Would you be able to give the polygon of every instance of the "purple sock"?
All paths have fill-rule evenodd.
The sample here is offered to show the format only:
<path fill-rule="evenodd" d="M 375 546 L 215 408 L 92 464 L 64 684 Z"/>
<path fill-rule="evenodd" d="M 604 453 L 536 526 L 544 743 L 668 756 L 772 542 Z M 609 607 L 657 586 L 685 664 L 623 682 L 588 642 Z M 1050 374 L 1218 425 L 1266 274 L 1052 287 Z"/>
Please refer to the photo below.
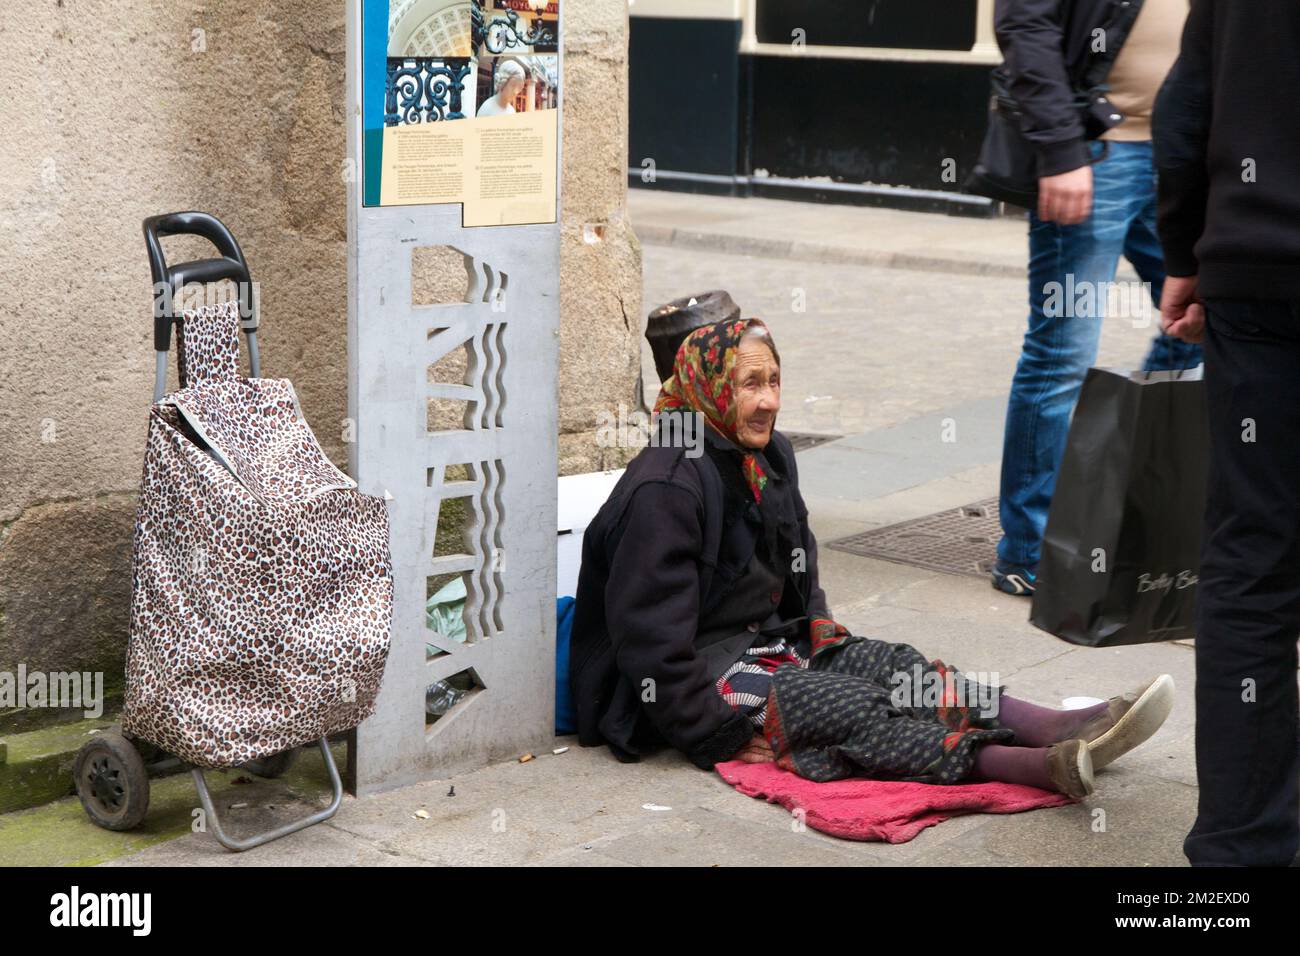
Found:
<path fill-rule="evenodd" d="M 1017 742 L 1024 747 L 1043 747 L 1065 740 L 1072 739 L 1089 719 L 1107 710 L 1109 704 L 1105 702 L 1086 708 L 1062 710 L 1041 706 L 1003 694 L 999 702 L 998 720 L 1001 725 L 1010 729 L 1015 733 Z"/>
<path fill-rule="evenodd" d="M 1048 749 L 1044 747 L 1022 747 L 987 744 L 977 750 L 974 766 L 975 773 L 984 779 L 1026 785 L 1054 791 L 1058 787 L 1052 782 L 1048 769 Z"/>

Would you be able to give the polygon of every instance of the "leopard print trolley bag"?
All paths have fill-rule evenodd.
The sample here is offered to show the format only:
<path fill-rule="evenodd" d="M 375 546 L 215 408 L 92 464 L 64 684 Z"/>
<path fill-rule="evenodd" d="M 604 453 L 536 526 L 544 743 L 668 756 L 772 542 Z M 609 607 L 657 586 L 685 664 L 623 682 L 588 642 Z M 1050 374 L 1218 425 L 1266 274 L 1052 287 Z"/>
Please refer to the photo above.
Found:
<path fill-rule="evenodd" d="M 303 417 L 293 387 L 287 379 L 269 379 L 240 377 L 238 301 L 183 312 L 177 323 L 181 388 L 156 400 L 151 409 L 134 541 L 132 606 L 121 731 L 128 742 L 136 737 L 196 768 L 195 781 L 219 840 L 233 849 L 247 849 L 221 832 L 203 782 L 202 768 L 260 767 L 304 744 L 318 742 L 336 787 L 335 809 L 342 792 L 325 738 L 353 728 L 373 712 L 388 653 L 393 589 L 386 501 L 358 492 L 355 482 L 330 462 Z"/>

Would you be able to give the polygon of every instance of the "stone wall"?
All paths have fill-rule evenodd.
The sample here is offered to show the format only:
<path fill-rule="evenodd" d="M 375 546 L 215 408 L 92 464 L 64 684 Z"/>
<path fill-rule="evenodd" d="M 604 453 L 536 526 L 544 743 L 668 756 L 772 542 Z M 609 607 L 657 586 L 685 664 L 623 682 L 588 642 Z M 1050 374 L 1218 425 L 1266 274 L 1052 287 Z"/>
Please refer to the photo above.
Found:
<path fill-rule="evenodd" d="M 334 461 L 346 464 L 346 270 L 343 100 L 345 25 L 343 0 L 253 0 L 238 5 L 161 0 L 34 0 L 7 5 L 0 24 L 0 170 L 0 245 L 6 252 L 0 292 L 0 669 L 105 670 L 109 686 L 120 673 L 127 630 L 130 542 L 153 374 L 150 276 L 140 229 L 145 216 L 182 209 L 207 209 L 226 222 L 242 244 L 261 292 L 263 374 L 292 379 L 316 434 Z M 596 411 L 635 401 L 640 336 L 640 250 L 626 217 L 626 3 L 622 0 L 583 0 L 566 5 L 561 371 L 561 471 L 568 474 L 621 463 L 622 454 L 595 446 Z M 209 255 L 204 243 L 169 245 L 171 260 Z"/>

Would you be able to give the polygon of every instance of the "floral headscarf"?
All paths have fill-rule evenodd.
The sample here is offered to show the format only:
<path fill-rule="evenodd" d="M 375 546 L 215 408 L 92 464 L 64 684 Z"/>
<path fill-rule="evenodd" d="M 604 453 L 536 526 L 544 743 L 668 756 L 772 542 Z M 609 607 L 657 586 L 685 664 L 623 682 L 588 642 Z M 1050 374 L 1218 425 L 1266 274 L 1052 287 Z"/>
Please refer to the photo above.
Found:
<path fill-rule="evenodd" d="M 768 478 L 759 453 L 742 445 L 737 434 L 738 408 L 733 395 L 733 373 L 741 340 L 747 332 L 759 332 L 776 355 L 776 350 L 766 326 L 761 320 L 751 318 L 707 325 L 695 330 L 684 340 L 677 353 L 672 377 L 663 383 L 654 408 L 655 415 L 664 410 L 692 410 L 701 413 L 707 421 L 741 451 L 743 474 L 756 502 L 761 502 Z"/>

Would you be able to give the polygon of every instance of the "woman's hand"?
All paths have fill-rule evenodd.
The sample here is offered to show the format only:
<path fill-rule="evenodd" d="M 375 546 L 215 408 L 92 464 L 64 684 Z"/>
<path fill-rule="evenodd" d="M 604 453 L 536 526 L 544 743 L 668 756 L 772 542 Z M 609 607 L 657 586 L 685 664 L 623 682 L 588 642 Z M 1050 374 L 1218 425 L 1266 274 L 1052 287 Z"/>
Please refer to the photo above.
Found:
<path fill-rule="evenodd" d="M 764 736 L 757 734 L 752 739 L 734 755 L 733 759 L 749 763 L 771 762 L 775 760 L 775 755 Z"/>

